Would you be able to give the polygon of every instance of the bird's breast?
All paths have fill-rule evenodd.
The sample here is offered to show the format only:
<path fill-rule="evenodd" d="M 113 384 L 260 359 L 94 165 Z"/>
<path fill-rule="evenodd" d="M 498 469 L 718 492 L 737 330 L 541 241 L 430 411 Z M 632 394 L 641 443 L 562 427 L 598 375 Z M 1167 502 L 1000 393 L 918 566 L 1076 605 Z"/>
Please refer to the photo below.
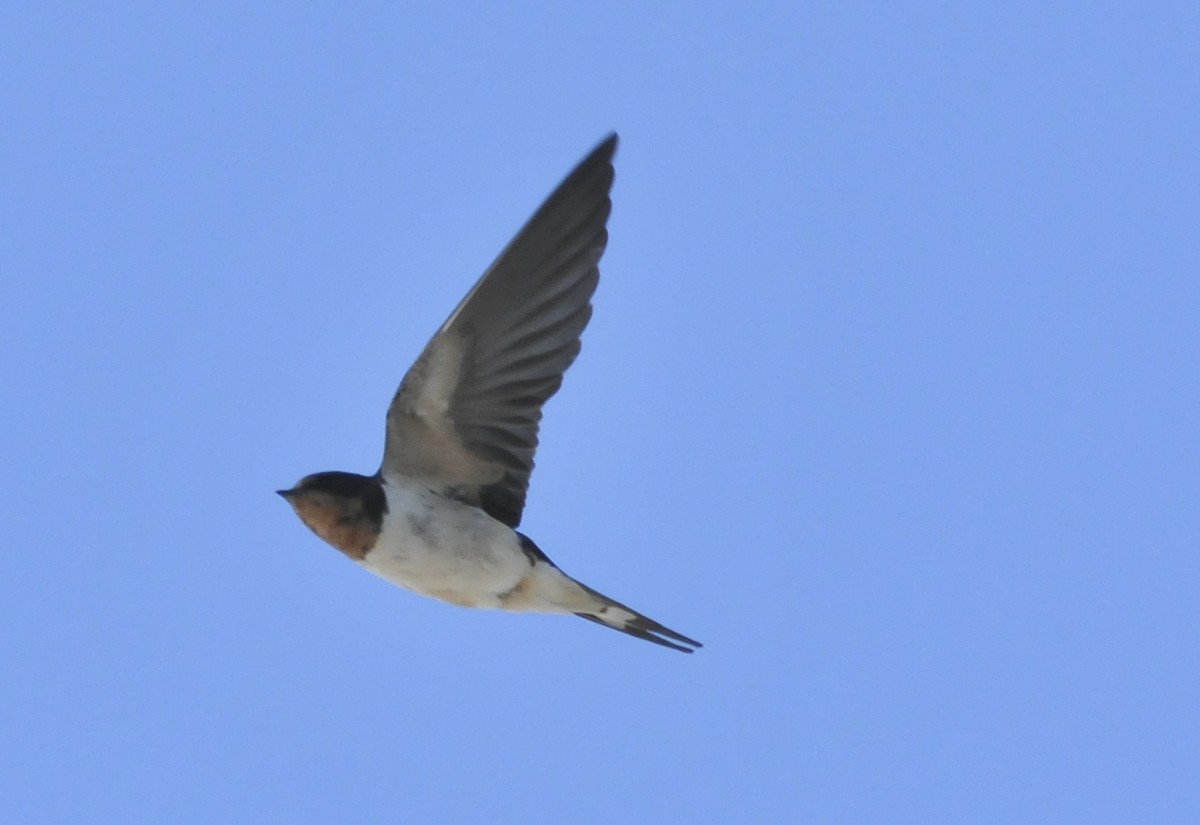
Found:
<path fill-rule="evenodd" d="M 381 531 L 373 547 L 359 562 L 365 568 L 390 582 L 427 596 L 462 606 L 486 608 L 500 607 L 500 596 L 511 591 L 531 569 L 514 531 L 477 508 L 442 496 L 416 483 L 384 484 L 388 507 Z"/>

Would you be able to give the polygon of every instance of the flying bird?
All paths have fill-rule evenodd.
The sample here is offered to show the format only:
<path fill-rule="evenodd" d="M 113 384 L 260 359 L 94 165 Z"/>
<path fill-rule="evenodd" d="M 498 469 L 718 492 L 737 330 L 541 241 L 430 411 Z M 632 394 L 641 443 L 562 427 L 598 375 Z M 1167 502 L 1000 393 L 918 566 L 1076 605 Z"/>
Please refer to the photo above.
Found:
<path fill-rule="evenodd" d="M 591 299 L 599 281 L 598 263 L 606 246 L 616 134 L 611 134 L 580 162 L 526 223 L 441 326 L 404 377 L 387 411 L 385 447 L 380 469 L 371 477 L 347 472 L 322 472 L 304 477 L 291 489 L 277 491 L 316 535 L 372 573 L 416 593 L 465 607 L 574 615 L 659 645 L 689 653 L 702 645 L 566 575 L 528 536 L 518 532 L 534 461 L 543 404 L 559 389 L 565 371 L 580 352 L 580 337 L 592 314 Z"/>

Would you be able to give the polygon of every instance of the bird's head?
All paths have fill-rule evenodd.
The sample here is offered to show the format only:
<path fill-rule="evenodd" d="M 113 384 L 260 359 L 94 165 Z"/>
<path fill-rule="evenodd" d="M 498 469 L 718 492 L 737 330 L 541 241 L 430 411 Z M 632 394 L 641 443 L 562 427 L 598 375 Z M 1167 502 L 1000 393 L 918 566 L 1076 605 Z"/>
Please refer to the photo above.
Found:
<path fill-rule="evenodd" d="M 321 472 L 304 477 L 293 488 L 277 491 L 292 507 L 303 523 L 322 539 L 353 558 L 361 559 L 372 546 L 382 527 L 383 516 L 387 511 L 386 497 L 378 478 L 343 472 Z"/>

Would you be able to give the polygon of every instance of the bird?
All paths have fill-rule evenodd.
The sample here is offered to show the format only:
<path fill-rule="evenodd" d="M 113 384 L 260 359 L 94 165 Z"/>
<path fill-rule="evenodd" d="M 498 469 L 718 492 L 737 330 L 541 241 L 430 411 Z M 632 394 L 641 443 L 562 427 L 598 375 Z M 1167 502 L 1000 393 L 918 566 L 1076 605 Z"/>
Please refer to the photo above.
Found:
<path fill-rule="evenodd" d="M 304 476 L 293 488 L 276 491 L 317 536 L 373 574 L 418 594 L 463 607 L 573 615 L 664 647 L 690 654 L 702 645 L 567 575 L 527 536 L 518 531 L 533 468 L 543 404 L 560 389 L 564 373 L 581 350 L 580 336 L 590 320 L 600 258 L 606 248 L 617 134 L 611 133 L 569 173 L 490 265 L 433 336 L 403 378 L 387 410 L 384 453 L 379 470 L 371 476 L 332 470 Z"/>

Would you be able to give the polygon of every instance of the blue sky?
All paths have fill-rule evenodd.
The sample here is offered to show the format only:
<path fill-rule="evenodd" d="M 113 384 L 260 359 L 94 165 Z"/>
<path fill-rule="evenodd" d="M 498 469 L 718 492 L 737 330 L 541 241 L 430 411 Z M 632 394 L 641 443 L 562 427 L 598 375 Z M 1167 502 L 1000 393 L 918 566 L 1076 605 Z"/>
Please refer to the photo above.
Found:
<path fill-rule="evenodd" d="M 494 4 L 14 3 L 0 11 L 0 357 L 4 548 L 0 562 L 0 820 L 16 822 L 1186 822 L 1200 817 L 1200 637 L 1195 598 L 1200 577 L 1200 161 L 1200 15 L 1195 4 Z M 386 405 L 406 367 L 480 272 L 569 168 L 611 129 L 621 133 L 609 246 L 582 355 L 547 410 L 523 528 L 567 571 L 707 645 L 689 658 L 572 619 L 465 611 L 412 596 L 368 575 L 310 535 L 272 491 L 316 470 L 377 468 Z"/>

